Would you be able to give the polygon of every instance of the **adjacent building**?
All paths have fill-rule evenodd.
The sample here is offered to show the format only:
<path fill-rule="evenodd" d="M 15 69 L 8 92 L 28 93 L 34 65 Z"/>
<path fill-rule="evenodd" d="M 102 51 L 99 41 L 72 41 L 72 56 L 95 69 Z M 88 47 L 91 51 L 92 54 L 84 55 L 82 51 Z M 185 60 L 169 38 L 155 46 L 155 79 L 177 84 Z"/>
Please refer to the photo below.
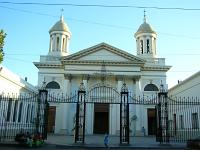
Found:
<path fill-rule="evenodd" d="M 27 82 L 27 79 L 23 79 L 6 68 L 2 66 L 0 66 L 0 141 L 3 141 L 7 139 L 11 139 L 15 137 L 17 133 L 24 130 L 32 133 L 34 131 L 35 127 L 35 122 L 37 113 L 38 99 L 38 89 L 32 85 Z"/>
<path fill-rule="evenodd" d="M 198 71 L 198 72 L 194 74 L 186 79 L 182 81 L 178 81 L 178 84 L 169 89 L 168 94 L 169 96 L 176 97 L 191 97 L 195 98 L 198 97 L 199 99 L 200 95 L 199 91 L 200 87 L 200 71 Z"/>
<path fill-rule="evenodd" d="M 0 93 L 3 94 L 11 94 L 18 95 L 28 93 L 33 94 L 31 93 L 36 93 L 38 92 L 37 88 L 32 85 L 31 84 L 27 82 L 27 78 L 25 79 L 20 78 L 20 77 L 9 70 L 6 67 L 0 66 Z"/>
<path fill-rule="evenodd" d="M 200 102 L 200 95 L 199 91 L 200 87 L 200 71 L 198 71 L 198 72 L 194 74 L 186 79 L 182 81 L 179 81 L 178 84 L 173 87 L 169 89 L 168 93 L 169 99 L 169 105 L 173 106 L 169 110 L 169 121 L 170 129 L 174 129 L 175 132 L 172 134 L 175 134 L 179 136 L 185 136 L 185 135 L 193 137 L 193 138 L 199 136 L 200 130 L 199 132 L 200 126 L 200 106 L 199 108 Z"/>

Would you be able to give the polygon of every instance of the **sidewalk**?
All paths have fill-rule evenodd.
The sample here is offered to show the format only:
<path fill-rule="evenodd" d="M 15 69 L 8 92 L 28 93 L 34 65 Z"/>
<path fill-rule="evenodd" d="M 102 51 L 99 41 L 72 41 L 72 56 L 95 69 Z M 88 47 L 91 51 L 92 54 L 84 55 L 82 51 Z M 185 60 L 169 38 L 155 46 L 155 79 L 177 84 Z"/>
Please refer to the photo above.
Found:
<path fill-rule="evenodd" d="M 120 143 L 119 138 L 119 136 L 109 136 L 109 147 L 118 148 L 122 147 L 123 148 L 127 147 L 128 148 L 139 148 L 158 149 L 162 148 L 167 149 L 186 149 L 186 144 L 184 143 L 176 143 L 164 144 L 162 145 L 157 142 L 156 141 L 155 137 L 148 137 L 150 136 L 144 137 L 130 137 L 130 143 L 131 144 L 122 146 L 118 143 Z M 103 141 L 104 137 L 104 135 L 89 135 L 85 137 L 85 143 L 84 145 L 80 144 L 75 144 L 74 141 L 73 136 L 59 135 L 48 135 L 48 139 L 47 139 L 46 143 L 58 146 L 59 147 L 69 147 L 74 148 L 78 147 L 95 148 L 100 147 L 100 148 L 104 147 Z"/>

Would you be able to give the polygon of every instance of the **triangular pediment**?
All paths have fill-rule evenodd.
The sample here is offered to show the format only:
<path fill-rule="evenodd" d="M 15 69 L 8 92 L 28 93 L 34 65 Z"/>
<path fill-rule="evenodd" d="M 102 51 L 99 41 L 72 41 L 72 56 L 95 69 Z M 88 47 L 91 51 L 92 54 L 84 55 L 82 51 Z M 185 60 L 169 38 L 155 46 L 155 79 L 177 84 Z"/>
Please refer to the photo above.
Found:
<path fill-rule="evenodd" d="M 80 51 L 71 55 L 63 57 L 62 60 L 63 61 L 99 61 L 108 61 L 129 62 L 142 63 L 146 62 L 142 59 L 129 53 L 117 48 L 105 43 L 101 43 L 97 45 L 96 45 Z"/>

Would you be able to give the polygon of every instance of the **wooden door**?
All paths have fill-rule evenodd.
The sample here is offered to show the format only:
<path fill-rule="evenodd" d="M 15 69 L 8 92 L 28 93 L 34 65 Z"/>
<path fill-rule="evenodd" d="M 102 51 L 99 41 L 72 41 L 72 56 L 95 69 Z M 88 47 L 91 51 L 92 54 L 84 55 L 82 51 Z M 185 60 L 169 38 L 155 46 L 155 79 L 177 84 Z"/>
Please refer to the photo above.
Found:
<path fill-rule="evenodd" d="M 109 133 L 109 104 L 95 104 L 94 111 L 94 134 L 102 134 Z"/>
<path fill-rule="evenodd" d="M 155 135 L 156 133 L 156 116 L 155 109 L 148 109 L 147 114 L 148 112 L 148 135 Z"/>
<path fill-rule="evenodd" d="M 54 106 L 50 106 L 48 112 L 48 123 L 47 132 L 50 133 L 54 133 L 55 127 L 55 121 L 56 111 L 56 107 Z"/>

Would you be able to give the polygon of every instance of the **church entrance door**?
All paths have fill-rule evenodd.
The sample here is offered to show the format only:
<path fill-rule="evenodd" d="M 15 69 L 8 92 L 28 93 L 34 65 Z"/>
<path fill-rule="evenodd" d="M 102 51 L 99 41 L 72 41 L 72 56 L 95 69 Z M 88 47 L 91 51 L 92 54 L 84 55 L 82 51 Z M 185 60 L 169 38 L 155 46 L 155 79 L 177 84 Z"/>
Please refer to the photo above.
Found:
<path fill-rule="evenodd" d="M 155 135 L 156 133 L 156 116 L 155 109 L 147 109 L 148 123 L 148 135 Z"/>
<path fill-rule="evenodd" d="M 50 106 L 48 112 L 48 121 L 47 132 L 50 133 L 54 133 L 55 125 L 55 121 L 56 111 L 56 107 L 54 106 Z"/>
<path fill-rule="evenodd" d="M 101 104 L 95 103 L 94 106 L 94 131 L 93 129 L 94 133 L 95 134 L 102 134 L 109 133 L 109 104 Z"/>

